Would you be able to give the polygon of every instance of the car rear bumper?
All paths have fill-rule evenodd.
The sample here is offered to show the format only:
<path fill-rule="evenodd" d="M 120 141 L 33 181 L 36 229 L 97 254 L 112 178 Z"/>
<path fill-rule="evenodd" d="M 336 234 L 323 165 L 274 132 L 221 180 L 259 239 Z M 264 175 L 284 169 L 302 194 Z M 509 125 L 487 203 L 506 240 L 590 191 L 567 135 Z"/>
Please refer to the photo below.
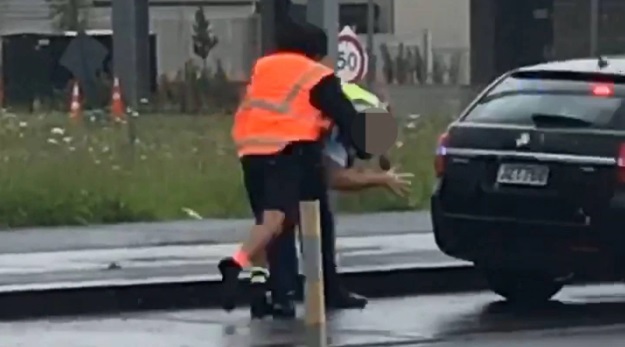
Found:
<path fill-rule="evenodd" d="M 437 245 L 444 253 L 452 257 L 473 262 L 484 266 L 519 267 L 524 270 L 535 269 L 560 273 L 564 269 L 574 268 L 581 269 L 596 267 L 597 261 L 603 262 L 607 256 L 625 252 L 625 224 L 615 221 L 614 216 L 625 218 L 625 198 L 622 205 L 617 199 L 612 203 L 611 212 L 605 215 L 613 216 L 608 220 L 597 221 L 590 224 L 560 223 L 545 221 L 529 221 L 510 218 L 493 218 L 480 216 L 446 213 L 441 206 L 438 189 L 431 197 L 431 212 L 433 229 Z"/>

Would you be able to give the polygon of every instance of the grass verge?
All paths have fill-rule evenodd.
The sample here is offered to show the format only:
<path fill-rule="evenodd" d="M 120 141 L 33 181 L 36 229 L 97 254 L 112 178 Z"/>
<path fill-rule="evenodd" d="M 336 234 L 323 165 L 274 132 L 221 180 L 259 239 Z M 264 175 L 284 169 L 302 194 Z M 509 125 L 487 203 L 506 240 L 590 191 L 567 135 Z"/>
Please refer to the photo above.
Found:
<path fill-rule="evenodd" d="M 203 217 L 240 217 L 250 215 L 241 181 L 238 161 L 233 152 L 229 136 L 230 118 L 216 115 L 203 117 L 183 116 L 142 116 L 133 121 L 133 126 L 86 121 L 81 124 L 70 124 L 64 114 L 20 115 L 5 113 L 0 116 L 0 224 L 5 227 L 68 225 L 164 220 L 188 218 L 193 210 Z M 415 130 L 405 126 L 402 136 L 403 145 L 393 151 L 394 160 L 405 170 L 415 173 L 416 177 L 412 194 L 407 200 L 398 200 L 384 191 L 373 191 L 341 197 L 341 211 L 358 212 L 399 210 L 425 208 L 432 185 L 432 164 L 435 140 L 447 123 L 447 119 L 431 118 L 422 121 Z"/>

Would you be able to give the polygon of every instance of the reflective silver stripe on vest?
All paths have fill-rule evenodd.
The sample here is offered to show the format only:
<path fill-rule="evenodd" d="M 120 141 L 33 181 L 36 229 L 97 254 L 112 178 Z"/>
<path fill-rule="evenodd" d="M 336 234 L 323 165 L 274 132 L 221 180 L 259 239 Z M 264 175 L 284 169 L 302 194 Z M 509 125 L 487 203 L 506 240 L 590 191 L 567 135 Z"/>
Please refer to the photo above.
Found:
<path fill-rule="evenodd" d="M 288 114 L 290 110 L 291 104 L 302 90 L 304 86 L 314 78 L 321 72 L 326 69 L 324 66 L 317 65 L 305 72 L 297 81 L 289 91 L 284 99 L 279 103 L 269 102 L 265 100 L 245 97 L 239 108 L 241 110 L 253 108 L 258 108 L 282 114 Z"/>
<path fill-rule="evenodd" d="M 602 165 L 607 166 L 613 166 L 617 164 L 617 160 L 613 157 L 593 156 L 576 155 L 535 152 L 505 151 L 507 150 L 490 150 L 461 148 L 446 148 L 446 154 L 449 155 L 467 157 L 502 157 L 526 159 L 530 159 L 542 161 L 567 163 L 572 164 Z"/>

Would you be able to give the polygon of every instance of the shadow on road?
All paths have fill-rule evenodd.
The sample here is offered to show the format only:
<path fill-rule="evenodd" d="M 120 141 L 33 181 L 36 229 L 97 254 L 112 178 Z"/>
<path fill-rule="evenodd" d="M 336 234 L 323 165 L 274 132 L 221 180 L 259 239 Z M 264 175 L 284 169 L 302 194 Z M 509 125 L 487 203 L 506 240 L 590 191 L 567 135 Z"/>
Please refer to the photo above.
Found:
<path fill-rule="evenodd" d="M 546 303 L 534 305 L 521 305 L 499 300 L 485 304 L 481 310 L 472 313 L 458 314 L 454 317 L 438 324 L 438 336 L 453 336 L 471 333 L 514 332 L 532 330 L 557 329 L 563 329 L 621 324 L 625 324 L 625 291 L 621 294 L 612 293 L 608 295 L 592 293 L 593 289 L 589 287 L 590 295 L 576 295 L 572 297 L 565 297 L 561 301 L 555 300 Z"/>

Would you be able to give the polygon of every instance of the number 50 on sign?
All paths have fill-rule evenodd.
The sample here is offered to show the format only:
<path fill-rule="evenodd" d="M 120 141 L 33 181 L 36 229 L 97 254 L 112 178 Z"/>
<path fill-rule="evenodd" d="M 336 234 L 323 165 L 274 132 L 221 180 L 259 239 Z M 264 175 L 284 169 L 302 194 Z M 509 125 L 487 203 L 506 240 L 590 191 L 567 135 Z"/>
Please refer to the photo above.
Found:
<path fill-rule="evenodd" d="M 338 52 L 336 70 L 337 68 L 337 74 L 343 81 L 350 82 L 354 82 L 363 79 L 367 71 L 367 55 L 364 48 L 359 39 L 352 29 L 347 26 L 339 33 L 338 42 Z"/>

